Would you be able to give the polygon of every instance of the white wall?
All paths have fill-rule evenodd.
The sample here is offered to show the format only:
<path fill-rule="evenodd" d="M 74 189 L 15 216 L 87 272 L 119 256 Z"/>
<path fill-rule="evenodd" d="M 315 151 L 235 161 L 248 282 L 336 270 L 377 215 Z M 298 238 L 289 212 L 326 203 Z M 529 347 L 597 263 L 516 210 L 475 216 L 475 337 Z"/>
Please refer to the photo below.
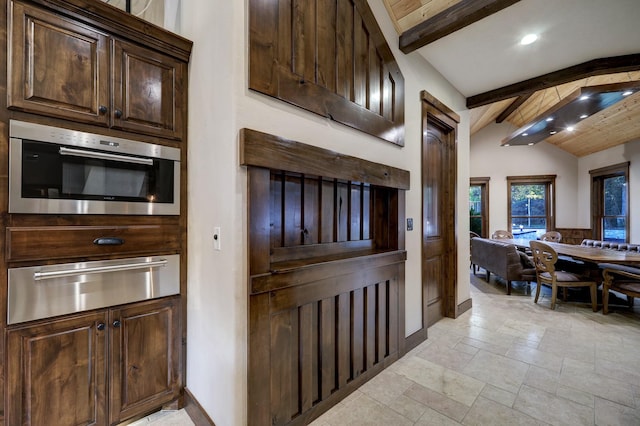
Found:
<path fill-rule="evenodd" d="M 578 211 L 577 223 L 577 227 L 590 228 L 590 189 L 591 179 L 588 171 L 630 161 L 629 180 L 630 205 L 629 203 L 630 215 L 629 220 L 630 229 L 629 242 L 636 243 L 640 243 L 640 224 L 637 218 L 640 211 L 640 197 L 638 197 L 640 185 L 640 140 L 636 140 L 604 151 L 580 158 L 578 173 L 579 178 L 578 187 L 578 205 L 587 207 Z"/>
<path fill-rule="evenodd" d="M 578 206 L 578 162 L 578 158 L 544 141 L 532 146 L 513 146 L 505 147 L 500 145 L 502 140 L 514 131 L 513 126 L 507 123 L 490 125 L 473 135 L 470 147 L 470 177 L 490 177 L 489 186 L 489 233 L 499 229 L 512 229 L 507 219 L 508 192 L 506 177 L 556 174 L 556 226 L 560 228 L 566 227 L 571 228 L 576 227 L 576 206 Z"/>
<path fill-rule="evenodd" d="M 209 0 L 182 1 L 181 20 L 182 35 L 195 41 L 190 65 L 189 124 L 188 333 L 187 386 L 218 426 L 246 424 L 246 367 L 247 359 L 246 172 L 238 163 L 238 130 L 247 127 L 407 170 L 411 173 L 411 190 L 407 191 L 406 213 L 418 226 L 406 235 L 407 260 L 406 267 L 406 333 L 410 334 L 421 327 L 420 259 L 421 233 L 419 226 L 421 211 L 420 173 L 421 129 L 420 90 L 426 90 L 462 116 L 458 136 L 459 170 L 458 215 L 460 252 L 468 253 L 468 213 L 467 209 L 468 175 L 469 114 L 465 110 L 463 97 L 417 54 L 404 55 L 397 50 L 398 39 L 381 0 L 370 0 L 371 6 L 393 50 L 405 78 L 405 110 L 406 138 L 405 147 L 401 148 L 247 89 L 247 1 Z M 458 304 L 469 297 L 468 258 L 467 253 L 459 258 Z M 221 251 L 213 251 L 212 236 L 215 225 L 222 228 Z"/>

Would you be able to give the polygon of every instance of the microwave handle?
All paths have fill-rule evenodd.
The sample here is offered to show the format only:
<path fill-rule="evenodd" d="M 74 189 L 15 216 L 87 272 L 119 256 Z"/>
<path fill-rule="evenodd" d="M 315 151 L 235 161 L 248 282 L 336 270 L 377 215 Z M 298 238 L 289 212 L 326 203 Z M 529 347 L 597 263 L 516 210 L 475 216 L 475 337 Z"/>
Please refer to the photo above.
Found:
<path fill-rule="evenodd" d="M 127 156 L 120 155 L 100 152 L 81 150 L 63 147 L 59 147 L 59 155 L 75 156 L 98 159 L 109 160 L 124 162 L 147 165 L 153 165 L 153 160 L 148 158 L 131 157 Z"/>
<path fill-rule="evenodd" d="M 36 281 L 47 279 L 57 278 L 81 275 L 98 273 L 115 272 L 128 270 L 141 269 L 166 266 L 168 262 L 165 258 L 157 261 L 146 262 L 131 264 L 127 264 L 104 266 L 99 266 L 81 269 L 70 269 L 57 271 L 41 272 L 34 272 L 33 279 Z"/>

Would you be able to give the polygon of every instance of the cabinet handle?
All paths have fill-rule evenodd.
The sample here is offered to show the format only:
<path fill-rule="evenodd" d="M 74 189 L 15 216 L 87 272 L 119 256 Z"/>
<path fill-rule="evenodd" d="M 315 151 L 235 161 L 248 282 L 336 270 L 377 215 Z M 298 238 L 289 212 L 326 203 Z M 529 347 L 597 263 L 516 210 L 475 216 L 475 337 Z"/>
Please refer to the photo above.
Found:
<path fill-rule="evenodd" d="M 113 237 L 99 237 L 101 238 L 96 238 L 93 242 L 93 244 L 98 245 L 120 245 L 124 244 L 125 240 L 121 238 Z"/>
<path fill-rule="evenodd" d="M 119 119 L 120 118 L 122 117 L 122 111 L 120 109 L 116 109 L 114 112 L 114 116 Z"/>
<path fill-rule="evenodd" d="M 99 331 L 103 331 L 105 328 L 105 324 L 103 323 L 99 323 L 97 326 L 97 330 Z"/>
<path fill-rule="evenodd" d="M 118 320 L 113 321 L 113 324 L 112 324 L 114 328 L 119 328 L 121 326 L 121 322 Z"/>
<path fill-rule="evenodd" d="M 106 106 L 102 105 L 100 105 L 98 110 L 100 114 L 104 115 L 105 114 L 108 112 L 108 108 Z"/>

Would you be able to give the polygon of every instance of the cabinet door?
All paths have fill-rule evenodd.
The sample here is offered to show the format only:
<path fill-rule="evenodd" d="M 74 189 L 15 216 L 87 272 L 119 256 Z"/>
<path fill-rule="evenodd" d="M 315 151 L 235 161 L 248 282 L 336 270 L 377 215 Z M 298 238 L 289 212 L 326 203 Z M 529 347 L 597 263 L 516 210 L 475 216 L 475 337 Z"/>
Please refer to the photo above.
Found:
<path fill-rule="evenodd" d="M 108 76 L 109 64 L 109 37 L 95 30 L 68 19 L 20 2 L 12 2 L 12 9 L 10 25 L 10 51 L 8 67 L 8 106 L 11 108 L 88 123 L 107 125 L 109 119 L 108 110 L 110 93 Z"/>
<path fill-rule="evenodd" d="M 181 139 L 183 130 L 183 97 L 185 72 L 186 64 L 173 58 L 145 48 L 116 39 L 115 44 L 114 69 L 114 86 L 113 127 L 168 138 Z"/>
<path fill-rule="evenodd" d="M 7 425 L 41 425 L 54 424 L 62 426 L 93 425 L 104 425 L 106 421 L 105 397 L 106 393 L 106 372 L 105 368 L 106 352 L 106 312 L 101 312 L 68 319 L 54 321 L 47 324 L 15 328 L 7 332 L 7 364 L 8 403 L 6 415 Z"/>
<path fill-rule="evenodd" d="M 179 397 L 182 378 L 180 368 L 180 336 L 179 297 L 148 302 L 144 302 L 111 311 L 110 317 L 111 329 L 111 349 L 110 424 L 116 423 L 136 415 L 145 413 Z"/>

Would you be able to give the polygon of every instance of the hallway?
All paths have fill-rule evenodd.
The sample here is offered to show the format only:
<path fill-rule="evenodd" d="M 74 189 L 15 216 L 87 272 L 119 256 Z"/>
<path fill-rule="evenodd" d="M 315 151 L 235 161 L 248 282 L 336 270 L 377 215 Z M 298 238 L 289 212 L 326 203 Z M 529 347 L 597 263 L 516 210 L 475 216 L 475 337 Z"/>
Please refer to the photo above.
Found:
<path fill-rule="evenodd" d="M 505 295 L 504 282 L 496 282 L 493 276 L 489 284 L 479 277 L 484 273 L 479 273 L 477 277 L 471 275 L 471 293 L 473 308 L 455 320 L 446 318 L 429 328 L 427 340 L 312 423 L 313 426 L 362 425 L 569 425 L 640 425 L 640 324 L 640 305 L 636 302 L 634 314 L 619 305 L 607 316 L 603 316 L 601 309 L 594 314 L 587 303 L 559 302 L 555 312 L 549 310 L 549 290 L 544 288 L 538 306 L 524 283 L 515 283 L 512 296 Z"/>

